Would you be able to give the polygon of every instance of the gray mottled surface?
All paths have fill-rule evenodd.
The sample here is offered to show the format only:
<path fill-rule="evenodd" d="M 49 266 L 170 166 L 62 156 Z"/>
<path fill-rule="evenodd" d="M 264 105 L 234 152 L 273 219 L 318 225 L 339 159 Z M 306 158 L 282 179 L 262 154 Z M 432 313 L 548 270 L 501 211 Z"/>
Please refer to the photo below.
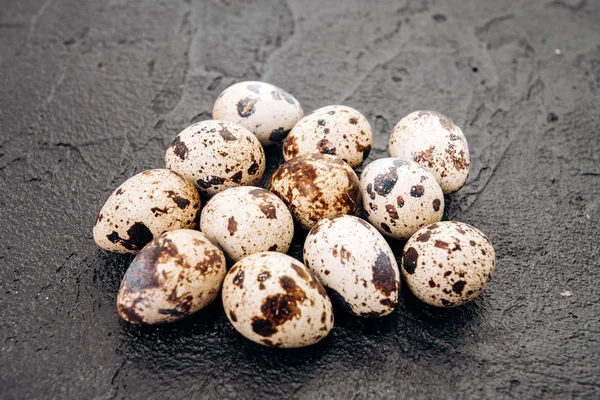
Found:
<path fill-rule="evenodd" d="M 0 0 L 0 322 L 0 389 L 2 398 L 142 398 L 168 396 L 206 398 L 248 397 L 341 398 L 481 398 L 600 398 L 600 12 L 598 0 L 409 1 L 345 2 L 298 1 L 278 2 L 252 1 Z M 371 159 L 385 155 L 388 135 L 395 121 L 414 109 L 428 108 L 442 111 L 463 127 L 471 147 L 473 166 L 468 186 L 449 198 L 449 217 L 475 225 L 488 234 L 497 249 L 499 265 L 488 291 L 476 301 L 459 309 L 439 310 L 422 305 L 404 289 L 398 312 L 381 321 L 360 321 L 338 313 L 334 333 L 322 343 L 306 350 L 280 351 L 259 347 L 241 338 L 227 322 L 218 302 L 196 317 L 170 327 L 150 328 L 131 327 L 118 318 L 114 305 L 119 282 L 131 257 L 110 255 L 96 248 L 90 235 L 95 215 L 111 191 L 131 174 L 160 165 L 170 139 L 191 122 L 208 118 L 217 93 L 235 81 L 261 78 L 293 93 L 308 110 L 338 102 L 362 110 L 374 127 L 376 137 Z M 269 152 L 270 172 L 280 160 L 278 148 Z M 292 249 L 299 255 L 301 236 Z"/>

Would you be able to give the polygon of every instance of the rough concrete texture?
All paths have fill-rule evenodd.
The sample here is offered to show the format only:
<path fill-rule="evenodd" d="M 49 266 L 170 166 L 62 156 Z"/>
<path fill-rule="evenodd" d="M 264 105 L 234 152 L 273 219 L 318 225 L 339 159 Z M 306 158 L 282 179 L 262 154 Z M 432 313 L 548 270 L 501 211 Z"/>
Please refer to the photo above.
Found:
<path fill-rule="evenodd" d="M 0 397 L 7 399 L 44 398 L 332 398 L 600 398 L 600 111 L 600 0 L 441 0 L 360 2 L 284 1 L 0 0 L 0 283 L 2 290 L 0 313 Z M 467 188 L 447 198 L 447 217 L 472 224 L 489 235 L 498 253 L 498 269 L 485 295 L 466 306 L 444 311 L 421 304 L 403 287 L 399 309 L 384 320 L 360 320 L 337 313 L 335 329 L 326 341 L 305 350 L 283 351 L 264 348 L 245 340 L 228 324 L 219 301 L 195 317 L 168 327 L 142 328 L 121 321 L 114 308 L 118 286 L 131 257 L 109 254 L 96 248 L 91 235 L 95 215 L 114 187 L 138 171 L 163 165 L 164 149 L 177 133 L 192 122 L 209 118 L 217 94 L 234 81 L 260 79 L 283 87 L 299 99 L 307 111 L 339 102 L 364 112 L 377 134 L 370 160 L 384 156 L 393 123 L 415 108 L 440 110 L 463 127 L 471 148 L 472 169 Z M 282 161 L 279 148 L 269 150 L 269 174 Z M 299 257 L 303 235 L 298 235 L 290 253 Z M 393 244 L 398 256 L 402 243 Z"/>

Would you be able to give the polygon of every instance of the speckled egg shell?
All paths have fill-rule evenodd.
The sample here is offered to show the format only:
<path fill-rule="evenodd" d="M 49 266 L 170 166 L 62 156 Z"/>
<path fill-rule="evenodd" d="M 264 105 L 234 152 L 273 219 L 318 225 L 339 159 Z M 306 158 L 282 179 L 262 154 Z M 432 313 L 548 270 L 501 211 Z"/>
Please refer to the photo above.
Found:
<path fill-rule="evenodd" d="M 196 312 L 212 302 L 217 296 L 226 273 L 225 257 L 220 249 L 209 241 L 207 237 L 199 231 L 184 229 L 165 233 L 154 239 L 140 251 L 124 275 L 117 300 L 117 309 L 120 316 L 127 321 L 136 324 L 158 324 L 176 321 Z"/>
<path fill-rule="evenodd" d="M 167 231 L 185 228 L 195 228 L 200 208 L 200 198 L 194 185 L 177 174 L 169 170 L 163 169 L 155 169 L 142 172 L 130 178 L 115 190 L 108 199 L 99 213 L 93 231 L 94 239 L 98 246 L 106 250 L 121 253 L 136 253 L 155 237 Z"/>
<path fill-rule="evenodd" d="M 239 187 L 226 190 L 214 196 L 205 206 L 201 215 L 201 229 L 210 239 L 219 244 L 229 259 L 235 262 L 248 255 L 259 252 L 268 251 L 276 251 L 284 253 L 289 249 L 294 233 L 294 225 L 292 215 L 282 200 L 272 193 L 264 189 L 256 187 Z"/>
<path fill-rule="evenodd" d="M 396 239 L 407 239 L 421 227 L 441 220 L 444 209 L 444 199 L 442 191 L 435 179 L 429 172 L 415 163 L 393 158 L 383 158 L 370 163 L 364 170 L 361 177 L 361 190 L 364 208 L 370 222 L 384 235 Z"/>
<path fill-rule="evenodd" d="M 213 119 L 231 121 L 244 127 L 256 135 L 261 144 L 265 146 L 281 141 L 298 121 L 303 117 L 303 109 L 299 102 L 286 91 L 268 83 L 253 81 L 247 81 L 234 84 L 223 91 L 215 102 L 212 114 Z"/>
<path fill-rule="evenodd" d="M 472 300 L 481 294 L 486 287 L 493 273 L 495 265 L 495 252 L 489 240 L 482 232 L 471 226 L 464 223 L 451 221 L 452 222 L 439 222 L 423 228 L 416 232 L 405 245 L 402 260 L 402 273 L 409 288 L 413 294 L 421 300 L 429 304 L 440 307 L 452 307 L 464 304 Z"/>
<path fill-rule="evenodd" d="M 171 144 L 166 153 L 165 160 L 167 168 L 176 172 L 195 183 L 203 197 L 207 198 L 230 187 L 258 184 L 265 170 L 265 155 L 262 147 L 254 135 L 246 129 L 229 121 L 221 121 L 209 120 L 194 124 L 182 131 Z"/>
<path fill-rule="evenodd" d="M 401 119 L 394 127 L 389 142 L 389 152 L 391 156 L 416 162 L 433 174 L 445 194 L 457 191 L 466 183 L 470 168 L 470 157 L 468 145 L 462 130 L 447 117 L 434 111 L 416 111 Z"/>
<path fill-rule="evenodd" d="M 333 326 L 334 317 L 330 300 L 323 286 L 303 264 L 291 257 L 277 252 L 265 252 L 254 254 L 244 258 L 234 265 L 225 278 L 222 295 L 225 312 L 235 329 L 248 339 L 263 345 L 285 348 L 294 348 L 312 345 L 326 337 Z"/>
<path fill-rule="evenodd" d="M 358 178 L 350 166 L 337 157 L 320 154 L 311 154 L 297 157 L 288 161 L 280 166 L 272 176 L 270 183 L 270 190 L 282 199 L 291 210 L 293 215 L 303 228 L 309 229 L 321 219 L 331 216 L 345 214 L 356 214 L 360 204 L 360 191 Z"/>
<path fill-rule="evenodd" d="M 303 154 L 319 153 L 339 156 L 353 168 L 359 166 L 369 156 L 373 139 L 371 127 L 367 119 L 358 111 L 350 107 L 339 105 L 333 105 L 320 108 L 300 120 L 293 128 L 285 140 L 283 148 L 283 154 L 286 161 Z"/>
<path fill-rule="evenodd" d="M 319 221 L 312 229 L 306 239 L 303 252 L 306 265 L 317 277 L 328 291 L 333 301 L 352 314 L 363 317 L 379 317 L 391 313 L 398 304 L 398 293 L 400 285 L 400 273 L 393 253 L 383 236 L 371 225 L 359 218 L 347 215 L 332 217 Z"/>

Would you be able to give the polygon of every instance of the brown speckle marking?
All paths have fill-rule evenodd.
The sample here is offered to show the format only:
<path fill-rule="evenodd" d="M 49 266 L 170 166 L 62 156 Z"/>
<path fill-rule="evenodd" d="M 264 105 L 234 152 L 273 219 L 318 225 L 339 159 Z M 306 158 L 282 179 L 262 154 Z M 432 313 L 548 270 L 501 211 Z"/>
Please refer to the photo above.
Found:
<path fill-rule="evenodd" d="M 234 282 L 232 283 L 240 288 L 243 288 L 244 275 L 244 271 L 242 270 L 240 270 L 235 276 L 232 282 Z"/>
<path fill-rule="evenodd" d="M 467 282 L 462 280 L 454 283 L 452 287 L 453 292 L 457 293 L 457 294 L 461 295 L 465 286 Z"/>
<path fill-rule="evenodd" d="M 383 252 L 380 252 L 375 262 L 372 267 L 373 277 L 373 283 L 377 289 L 386 296 L 389 296 L 397 291 L 398 287 L 396 280 L 396 275 L 389 256 Z"/>
<path fill-rule="evenodd" d="M 221 124 L 222 129 L 219 132 L 219 133 L 224 140 L 227 141 L 233 141 L 237 140 L 237 137 L 232 134 L 227 127 L 223 124 Z"/>
<path fill-rule="evenodd" d="M 262 317 L 253 317 L 252 327 L 253 331 L 257 334 L 264 337 L 269 337 L 276 333 L 279 326 L 290 320 L 301 317 L 301 310 L 299 305 L 306 300 L 306 294 L 296 283 L 293 279 L 287 276 L 283 276 L 279 279 L 281 287 L 285 290 L 285 294 L 277 294 L 269 296 L 264 300 L 261 306 Z"/>
<path fill-rule="evenodd" d="M 237 322 L 237 317 L 234 311 L 231 311 L 229 312 L 230 318 L 233 322 Z"/>
<path fill-rule="evenodd" d="M 355 125 L 359 124 L 358 123 L 358 119 L 356 117 L 352 117 L 349 119 L 349 123 Z"/>
<path fill-rule="evenodd" d="M 243 175 L 242 171 L 239 171 L 232 175 L 230 179 L 234 182 L 239 184 L 240 183 L 243 176 Z"/>
<path fill-rule="evenodd" d="M 425 189 L 423 185 L 418 184 L 411 187 L 410 191 L 410 195 L 417 198 L 422 196 L 424 193 Z"/>
<path fill-rule="evenodd" d="M 107 235 L 107 239 L 113 243 L 118 243 L 128 250 L 135 251 L 141 250 L 143 247 L 153 239 L 153 234 L 143 222 L 135 222 L 127 231 L 128 239 L 121 238 L 117 231 L 113 231 L 111 234 Z"/>
<path fill-rule="evenodd" d="M 388 233 L 391 233 L 391 230 L 389 226 L 385 223 L 381 223 L 381 226 L 384 231 Z"/>
<path fill-rule="evenodd" d="M 441 249 L 446 249 L 446 251 L 449 247 L 449 245 L 447 242 L 439 240 L 435 240 L 434 246 Z"/>
<path fill-rule="evenodd" d="M 190 204 L 189 200 L 181 196 L 180 196 L 170 189 L 168 192 L 167 190 L 167 197 L 168 197 L 173 200 L 180 209 L 184 209 Z"/>
<path fill-rule="evenodd" d="M 431 231 L 428 230 L 424 232 L 419 234 L 418 238 L 417 236 L 417 241 L 423 242 L 427 242 L 430 239 L 431 235 Z"/>
<path fill-rule="evenodd" d="M 214 185 L 220 185 L 224 183 L 226 179 L 216 176 L 209 176 L 198 179 L 197 181 L 196 181 L 199 187 L 205 189 L 207 189 Z"/>
<path fill-rule="evenodd" d="M 390 167 L 386 173 L 383 173 L 376 176 L 373 183 L 374 183 L 373 190 L 378 194 L 385 197 L 391 192 L 395 185 L 398 179 L 396 168 Z"/>
<path fill-rule="evenodd" d="M 403 257 L 403 266 L 405 270 L 408 274 L 414 274 L 417 264 L 419 255 L 416 249 L 412 247 L 410 247 L 404 252 Z"/>
<path fill-rule="evenodd" d="M 336 155 L 336 149 L 327 139 L 323 139 L 318 142 L 317 147 L 320 153 L 332 155 Z"/>
<path fill-rule="evenodd" d="M 388 214 L 392 220 L 397 220 L 399 217 L 398 213 L 396 209 L 393 204 L 387 204 L 386 203 L 385 208 Z"/>
<path fill-rule="evenodd" d="M 228 226 L 227 228 L 230 234 L 230 236 L 233 236 L 237 231 L 238 224 L 233 215 L 228 220 Z"/>
<path fill-rule="evenodd" d="M 178 135 L 169 146 L 173 151 L 175 155 L 177 155 L 181 160 L 185 160 L 187 158 L 189 150 L 188 149 L 186 145 L 181 139 L 179 135 Z"/>
<path fill-rule="evenodd" d="M 248 168 L 248 174 L 251 175 L 255 175 L 259 168 L 259 164 L 255 162 Z"/>
<path fill-rule="evenodd" d="M 434 199 L 433 202 L 433 208 L 435 212 L 438 212 L 440 209 L 441 203 L 440 199 Z"/>
<path fill-rule="evenodd" d="M 250 97 L 246 97 L 238 102 L 237 105 L 237 109 L 238 113 L 240 116 L 245 118 L 250 116 L 251 115 L 255 112 L 255 104 L 256 104 L 258 100 L 254 98 Z"/>

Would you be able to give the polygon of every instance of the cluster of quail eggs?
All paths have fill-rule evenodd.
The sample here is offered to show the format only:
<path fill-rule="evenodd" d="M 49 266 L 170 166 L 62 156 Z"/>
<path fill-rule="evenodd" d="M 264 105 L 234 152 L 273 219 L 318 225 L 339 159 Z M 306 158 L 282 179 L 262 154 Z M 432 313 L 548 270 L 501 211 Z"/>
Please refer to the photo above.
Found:
<path fill-rule="evenodd" d="M 358 110 L 342 105 L 324 106 L 305 116 L 300 103 L 286 91 L 264 82 L 240 82 L 224 90 L 214 103 L 213 119 L 192 124 L 176 136 L 165 153 L 165 168 L 144 171 L 128 179 L 111 194 L 99 213 L 92 233 L 97 244 L 106 251 L 137 254 L 123 277 L 117 299 L 117 311 L 124 320 L 136 324 L 158 324 L 177 321 L 200 310 L 221 295 L 226 316 L 237 331 L 250 340 L 268 346 L 291 348 L 314 344 L 327 336 L 334 324 L 333 306 L 360 317 L 383 317 L 397 308 L 402 274 L 404 281 L 417 298 L 436 307 L 460 306 L 480 295 L 487 285 L 495 267 L 495 252 L 488 238 L 477 229 L 462 222 L 441 221 L 444 211 L 444 195 L 457 191 L 466 183 L 471 161 L 466 139 L 460 128 L 444 115 L 431 111 L 416 111 L 402 118 L 393 129 L 389 142 L 390 158 L 377 159 L 364 167 L 360 180 L 353 168 L 361 166 L 369 155 L 374 137 L 368 121 Z M 273 173 L 267 189 L 258 187 L 266 167 L 264 147 L 282 142 L 284 163 Z M 287 255 L 296 230 L 308 231 L 303 248 L 303 263 Z M 386 239 L 407 241 L 401 258 L 400 267 Z M 363 208 L 367 221 L 355 216 Z"/>

